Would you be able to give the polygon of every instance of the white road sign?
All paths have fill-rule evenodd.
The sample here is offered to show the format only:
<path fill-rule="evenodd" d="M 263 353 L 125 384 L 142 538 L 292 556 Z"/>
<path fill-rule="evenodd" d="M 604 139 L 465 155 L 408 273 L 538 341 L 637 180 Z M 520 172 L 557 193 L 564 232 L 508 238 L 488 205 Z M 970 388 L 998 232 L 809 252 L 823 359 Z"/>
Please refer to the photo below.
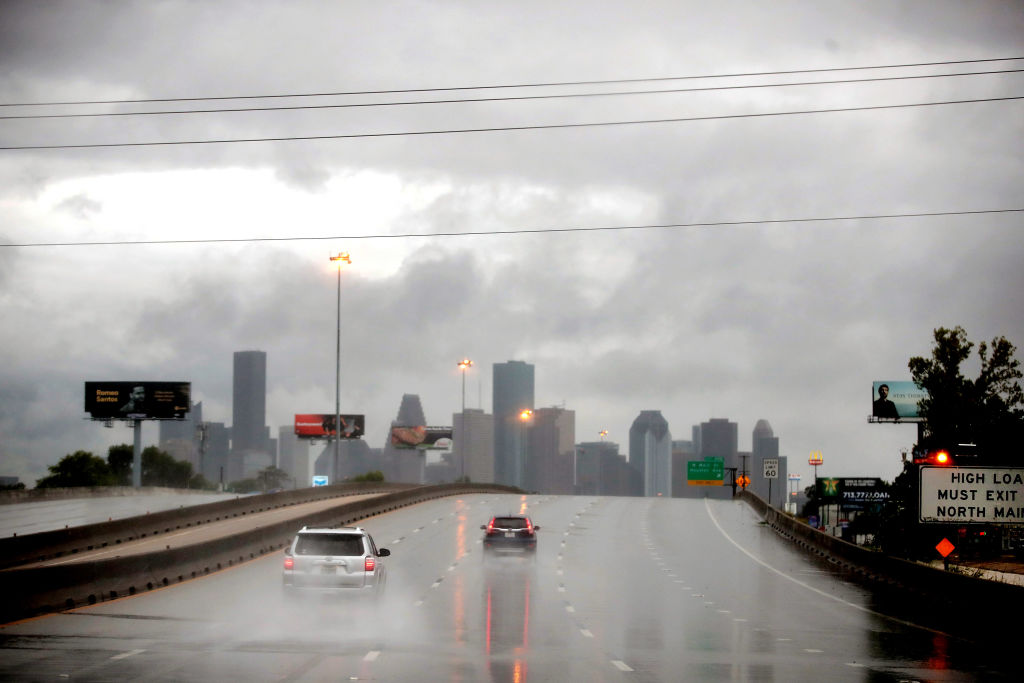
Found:
<path fill-rule="evenodd" d="M 778 478 L 779 464 L 779 458 L 763 458 L 763 476 L 767 479 L 774 479 Z"/>
<path fill-rule="evenodd" d="M 919 473 L 920 488 L 919 521 L 924 522 L 951 523 L 1024 524 L 1024 468 L 972 467 L 935 467 L 921 466 Z"/>

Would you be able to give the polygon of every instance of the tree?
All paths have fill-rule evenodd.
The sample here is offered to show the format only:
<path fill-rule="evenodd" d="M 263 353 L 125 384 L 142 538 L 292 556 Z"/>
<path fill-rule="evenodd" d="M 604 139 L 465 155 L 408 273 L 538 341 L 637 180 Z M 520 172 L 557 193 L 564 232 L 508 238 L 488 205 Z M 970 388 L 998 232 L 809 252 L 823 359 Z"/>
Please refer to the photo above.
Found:
<path fill-rule="evenodd" d="M 955 449 L 959 444 L 976 443 L 980 464 L 1019 464 L 1021 458 L 1014 449 L 1024 435 L 1024 395 L 1020 382 L 1022 375 L 1019 362 L 1014 356 L 1016 349 L 1005 337 L 994 338 L 991 343 L 981 342 L 978 346 L 980 371 L 976 379 L 968 379 L 961 373 L 961 365 L 970 358 L 974 344 L 968 340 L 964 329 L 958 326 L 952 329 L 942 328 L 934 329 L 934 345 L 931 358 L 912 357 L 908 364 L 913 380 L 928 394 L 920 403 L 919 412 L 924 422 L 918 450 Z"/>
<path fill-rule="evenodd" d="M 110 485 L 115 481 L 106 461 L 90 452 L 79 450 L 62 458 L 57 464 L 49 467 L 50 475 L 41 479 L 36 482 L 36 488 L 55 488 Z"/>
<path fill-rule="evenodd" d="M 111 445 L 108 450 L 107 462 L 115 483 L 114 485 L 127 486 L 132 486 L 132 473 L 134 454 L 133 446 L 129 444 Z"/>
<path fill-rule="evenodd" d="M 348 480 L 352 482 L 383 482 L 385 479 L 384 474 L 378 470 L 373 470 L 361 475 L 354 476 Z"/>
<path fill-rule="evenodd" d="M 275 489 L 283 488 L 289 479 L 288 473 L 274 466 L 271 466 L 257 472 L 257 481 L 259 482 L 261 490 L 265 492 Z"/>
<path fill-rule="evenodd" d="M 173 458 L 170 454 L 154 446 L 150 446 L 142 451 L 142 472 L 141 483 L 145 486 L 159 486 L 175 488 L 187 488 L 193 475 L 193 469 L 191 463 Z"/>

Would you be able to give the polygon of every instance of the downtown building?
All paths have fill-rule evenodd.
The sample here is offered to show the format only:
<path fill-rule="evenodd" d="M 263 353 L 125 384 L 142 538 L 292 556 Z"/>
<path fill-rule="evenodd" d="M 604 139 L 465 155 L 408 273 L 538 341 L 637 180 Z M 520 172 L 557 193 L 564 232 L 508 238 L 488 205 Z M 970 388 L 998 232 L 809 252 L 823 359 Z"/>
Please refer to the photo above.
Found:
<path fill-rule="evenodd" d="M 774 434 L 772 428 L 767 420 L 761 419 L 756 424 L 752 434 L 752 450 L 748 475 L 751 480 L 750 489 L 756 494 L 774 507 L 783 508 L 787 499 L 788 477 L 787 459 L 779 455 L 779 439 Z M 764 458 L 777 458 L 779 466 L 776 479 L 771 480 L 764 478 Z"/>
<path fill-rule="evenodd" d="M 480 483 L 495 483 L 494 432 L 494 417 L 480 409 L 467 409 L 461 413 L 453 413 L 453 449 L 452 454 L 454 479 Z"/>
<path fill-rule="evenodd" d="M 266 353 L 262 351 L 239 351 L 234 353 L 231 443 L 231 454 L 227 469 L 228 482 L 255 477 L 259 471 L 275 464 L 276 446 L 266 425 Z"/>
<path fill-rule="evenodd" d="M 521 411 L 534 408 L 534 365 L 514 360 L 493 365 L 492 401 L 494 436 L 494 483 L 524 488 L 526 484 L 526 434 L 527 426 L 520 417 Z"/>
<path fill-rule="evenodd" d="M 526 446 L 525 482 L 528 490 L 546 494 L 569 495 L 574 494 L 575 474 L 575 412 L 561 407 L 551 407 L 536 409 L 526 426 L 527 439 Z"/>
<path fill-rule="evenodd" d="M 643 489 L 640 473 L 626 461 L 626 457 L 619 452 L 619 443 L 605 441 L 583 442 L 576 445 L 576 492 L 581 495 L 640 496 Z"/>
<path fill-rule="evenodd" d="M 672 440 L 667 421 L 658 410 L 643 410 L 634 421 L 629 430 L 629 462 L 640 474 L 643 483 L 642 495 L 648 497 L 659 496 L 670 497 L 672 493 Z"/>
<path fill-rule="evenodd" d="M 694 487 L 702 489 L 701 495 L 712 498 L 731 499 L 732 493 L 731 478 L 742 469 L 738 449 L 738 425 L 724 418 L 713 418 L 693 428 L 693 444 L 699 459 L 720 458 L 724 461 L 726 483 L 721 487 Z"/>

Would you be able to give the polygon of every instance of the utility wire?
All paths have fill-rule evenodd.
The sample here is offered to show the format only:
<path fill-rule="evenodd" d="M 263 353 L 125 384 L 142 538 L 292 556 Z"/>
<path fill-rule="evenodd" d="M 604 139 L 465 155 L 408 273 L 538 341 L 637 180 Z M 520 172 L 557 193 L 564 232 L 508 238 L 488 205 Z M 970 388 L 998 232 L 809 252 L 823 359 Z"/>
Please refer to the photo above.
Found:
<path fill-rule="evenodd" d="M 1024 208 L 930 212 L 801 218 L 748 220 L 615 226 L 591 227 L 538 228 L 455 232 L 416 233 L 315 236 L 191 239 L 177 240 L 132 240 L 81 242 L 60 242 L 14 243 L 0 244 L 0 248 L 124 246 L 249 243 L 339 240 L 362 240 L 486 236 L 603 232 L 688 228 L 737 227 L 743 226 L 886 220 L 1022 213 Z"/>
<path fill-rule="evenodd" d="M 415 131 L 347 134 L 245 138 L 225 138 L 221 139 L 133 142 L 0 146 L 0 151 L 115 148 L 223 144 L 265 142 L 309 141 L 368 138 L 377 138 L 500 132 L 583 128 L 725 120 L 852 112 L 873 111 L 992 102 L 1003 102 L 1024 99 L 1024 95 L 1003 97 L 851 107 L 722 115 L 582 123 L 552 124 Z"/>
<path fill-rule="evenodd" d="M 428 88 L 305 93 L 168 98 L 33 102 L 17 103 L 0 103 L 0 107 L 86 105 L 113 104 L 134 104 L 168 102 L 216 101 L 228 100 L 292 98 L 361 95 L 400 94 L 435 92 L 446 92 L 464 90 L 478 90 L 603 85 L 651 82 L 788 75 L 885 69 L 891 69 L 988 63 L 1024 60 L 1024 57 L 1006 57 L 1000 58 L 961 60 L 883 65 L 771 71 L 685 76 L 550 82 Z"/>
<path fill-rule="evenodd" d="M 1024 68 L 1003 70 L 879 77 L 868 78 L 717 86 L 647 90 L 637 90 L 492 97 L 420 100 L 389 102 L 372 102 L 308 105 L 302 105 L 145 111 L 42 114 L 0 115 L 0 120 L 28 120 L 171 115 L 311 110 L 454 104 L 607 97 L 638 95 L 670 94 L 806 86 L 883 82 L 1018 73 L 1024 72 Z"/>

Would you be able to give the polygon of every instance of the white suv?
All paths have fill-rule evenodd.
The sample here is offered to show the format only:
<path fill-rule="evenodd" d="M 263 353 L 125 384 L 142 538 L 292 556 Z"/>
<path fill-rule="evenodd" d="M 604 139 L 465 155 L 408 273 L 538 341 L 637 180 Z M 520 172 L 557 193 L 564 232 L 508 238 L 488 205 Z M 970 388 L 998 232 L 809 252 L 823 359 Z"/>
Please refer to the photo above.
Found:
<path fill-rule="evenodd" d="M 386 563 L 381 559 L 391 555 L 387 548 L 378 549 L 370 534 L 360 527 L 324 528 L 314 528 L 302 527 L 285 551 L 283 585 L 286 592 L 296 590 L 368 592 L 377 595 L 383 594 L 387 579 Z"/>

